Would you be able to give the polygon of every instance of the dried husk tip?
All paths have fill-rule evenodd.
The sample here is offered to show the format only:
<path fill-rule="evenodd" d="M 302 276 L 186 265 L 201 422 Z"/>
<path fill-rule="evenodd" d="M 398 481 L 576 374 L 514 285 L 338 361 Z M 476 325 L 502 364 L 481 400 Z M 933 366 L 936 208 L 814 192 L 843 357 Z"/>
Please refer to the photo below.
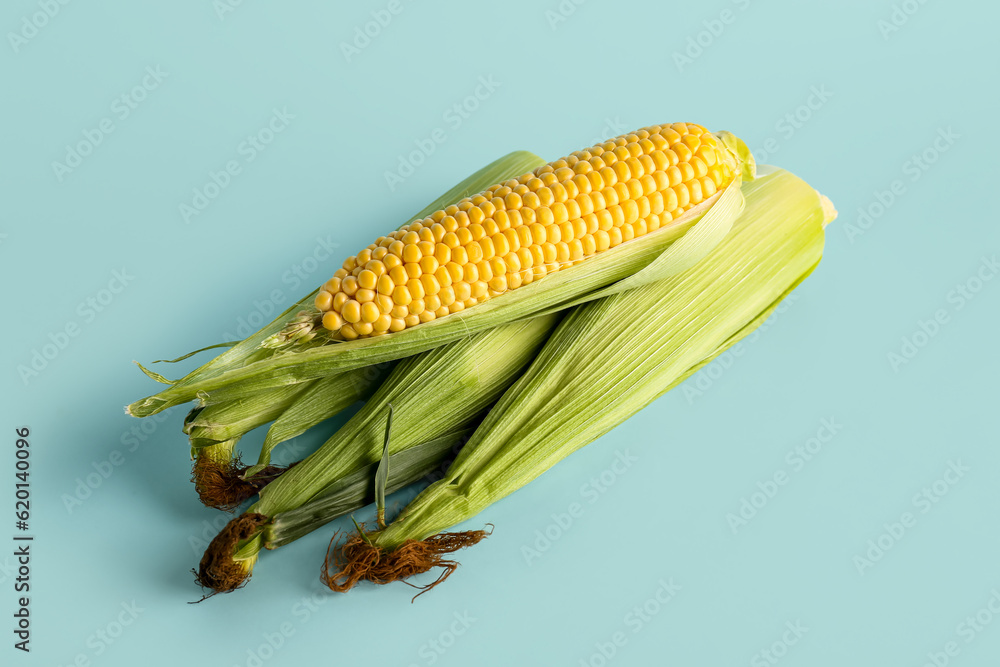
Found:
<path fill-rule="evenodd" d="M 235 518 L 214 538 L 203 556 L 196 572 L 196 582 L 203 588 L 211 590 L 202 600 L 217 593 L 234 591 L 245 585 L 250 578 L 256 557 L 238 560 L 233 557 L 238 545 L 254 537 L 269 519 L 261 514 L 246 513 Z"/>
<path fill-rule="evenodd" d="M 243 466 L 239 457 L 222 459 L 210 456 L 198 456 L 192 468 L 192 480 L 200 500 L 205 506 L 229 512 L 235 511 L 241 504 L 255 496 L 268 484 L 277 478 L 291 467 L 268 465 L 259 470 L 252 476 L 247 475 L 250 466 Z"/>

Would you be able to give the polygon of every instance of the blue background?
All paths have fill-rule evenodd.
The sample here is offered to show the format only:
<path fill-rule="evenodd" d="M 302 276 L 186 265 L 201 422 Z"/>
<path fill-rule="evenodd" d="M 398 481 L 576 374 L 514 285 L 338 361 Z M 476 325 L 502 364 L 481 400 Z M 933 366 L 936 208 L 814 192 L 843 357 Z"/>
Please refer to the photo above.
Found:
<path fill-rule="evenodd" d="M 32 567 L 33 652 L 27 657 L 12 648 L 13 558 L 1 549 L 2 661 L 38 665 L 214 664 L 219 665 L 357 663 L 396 665 L 619 664 L 768 665 L 912 665 L 988 665 L 1000 654 L 1000 591 L 996 420 L 1000 286 L 990 261 L 1000 249 L 1000 231 L 988 205 L 998 176 L 996 3 L 977 2 L 590 2 L 402 3 L 366 43 L 357 36 L 389 2 L 136 3 L 11 0 L 0 9 L 3 137 L 0 149 L 0 282 L 4 287 L 2 502 L 13 504 L 14 428 L 31 426 L 34 556 Z M 158 421 L 129 419 L 121 406 L 156 389 L 133 365 L 214 343 L 320 283 L 342 260 L 475 169 L 510 150 L 526 148 L 552 160 L 606 136 L 678 119 L 736 132 L 766 161 L 793 170 L 834 200 L 842 215 L 829 229 L 824 263 L 756 337 L 626 423 L 467 525 L 496 524 L 492 538 L 460 555 L 463 566 L 446 584 L 410 605 L 411 588 L 362 586 L 345 596 L 323 595 L 317 579 L 322 555 L 338 522 L 262 559 L 248 588 L 201 603 L 189 572 L 223 519 L 193 497 L 180 407 Z M 446 139 L 392 190 L 385 176 L 438 127 Z M 181 213 L 231 159 L 240 170 L 196 216 Z M 253 160 L 243 142 L 267 126 L 276 110 L 293 116 Z M 87 134 L 101 141 L 69 172 L 56 166 Z M 464 118 L 448 111 L 476 92 L 481 77 L 496 83 Z M 788 454 L 819 434 L 828 440 L 808 462 Z M 554 519 L 575 502 L 583 511 L 565 530 Z M 760 506 L 745 525 L 732 523 L 745 499 Z M 879 539 L 889 549 L 869 566 L 859 562 Z M 608 472 L 620 452 L 636 458 L 621 474 Z M 663 581 L 678 588 L 668 603 L 655 601 Z M 23 372 L 55 340 L 40 372 Z M 0 532 L 14 534 L 12 506 Z M 929 487 L 937 502 L 915 498 Z"/>

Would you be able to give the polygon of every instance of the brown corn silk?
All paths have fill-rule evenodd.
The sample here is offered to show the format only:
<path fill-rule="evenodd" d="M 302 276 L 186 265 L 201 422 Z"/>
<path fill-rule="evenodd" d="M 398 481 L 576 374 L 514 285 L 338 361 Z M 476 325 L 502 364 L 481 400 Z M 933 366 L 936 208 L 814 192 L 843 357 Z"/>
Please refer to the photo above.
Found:
<path fill-rule="evenodd" d="M 349 535 L 343 544 L 337 544 L 337 534 L 333 539 L 323 566 L 321 581 L 335 592 L 347 592 L 363 579 L 379 585 L 407 579 L 412 576 L 438 568 L 442 570 L 438 577 L 432 582 L 423 586 L 406 583 L 421 590 L 413 599 L 442 583 L 458 568 L 459 563 L 444 556 L 477 543 L 490 534 L 485 530 L 468 531 L 439 533 L 423 540 L 408 540 L 386 557 L 382 549 L 373 544 L 364 536 L 357 534 Z"/>
<path fill-rule="evenodd" d="M 262 488 L 276 479 L 287 470 L 288 466 L 268 465 L 260 469 L 252 476 L 246 475 L 250 467 L 242 465 L 239 458 L 227 458 L 221 461 L 206 456 L 196 458 L 192 468 L 192 480 L 200 500 L 205 506 L 230 512 L 234 511 L 244 502 L 258 494 Z"/>

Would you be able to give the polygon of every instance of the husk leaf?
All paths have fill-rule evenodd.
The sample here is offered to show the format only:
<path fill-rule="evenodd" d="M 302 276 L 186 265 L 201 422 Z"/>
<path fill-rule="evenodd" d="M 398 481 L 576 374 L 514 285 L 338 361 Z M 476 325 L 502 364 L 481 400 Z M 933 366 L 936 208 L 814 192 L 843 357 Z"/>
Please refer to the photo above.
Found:
<path fill-rule="evenodd" d="M 822 254 L 824 213 L 817 192 L 791 173 L 779 171 L 744 186 L 748 205 L 728 238 L 694 268 L 665 280 L 578 307 L 567 315 L 527 372 L 502 398 L 455 460 L 445 477 L 422 492 L 387 529 L 370 536 L 377 546 L 390 550 L 409 540 L 421 540 L 472 517 L 495 501 L 522 487 L 565 457 L 615 427 L 690 374 L 733 340 L 751 331 L 777 302 L 814 269 Z"/>

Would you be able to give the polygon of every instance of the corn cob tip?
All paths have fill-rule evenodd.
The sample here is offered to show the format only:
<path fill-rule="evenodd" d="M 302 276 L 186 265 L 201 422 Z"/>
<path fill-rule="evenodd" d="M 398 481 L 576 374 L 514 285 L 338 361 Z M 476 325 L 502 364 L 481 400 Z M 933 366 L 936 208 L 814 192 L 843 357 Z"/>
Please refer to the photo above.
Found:
<path fill-rule="evenodd" d="M 819 193 L 819 195 L 824 217 L 823 224 L 824 228 L 838 217 L 838 213 L 832 201 L 827 197 Z"/>
<path fill-rule="evenodd" d="M 721 131 L 716 134 L 733 157 L 737 161 L 743 181 L 748 182 L 754 180 L 757 176 L 757 167 L 755 159 L 752 153 L 744 141 L 729 131 Z"/>
<path fill-rule="evenodd" d="M 694 122 L 647 127 L 576 152 L 468 197 L 381 238 L 348 260 L 318 292 L 314 304 L 322 316 L 322 326 L 344 340 L 395 332 L 463 310 L 577 264 L 594 255 L 665 226 L 730 184 L 741 171 L 753 175 L 753 159 L 745 145 L 730 133 L 713 134 Z"/>

